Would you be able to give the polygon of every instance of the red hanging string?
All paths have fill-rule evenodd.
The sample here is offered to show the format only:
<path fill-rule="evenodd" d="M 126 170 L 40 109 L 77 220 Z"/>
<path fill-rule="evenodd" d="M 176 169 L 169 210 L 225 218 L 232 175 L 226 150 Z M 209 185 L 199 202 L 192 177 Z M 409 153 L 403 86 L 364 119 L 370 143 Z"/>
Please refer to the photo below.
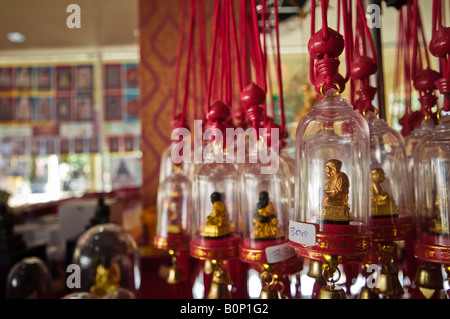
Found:
<path fill-rule="evenodd" d="M 200 72 L 199 70 L 201 88 L 200 92 L 206 92 L 207 90 L 207 73 L 206 50 L 206 42 L 205 44 L 206 36 L 205 20 L 204 5 L 203 0 L 198 0 L 197 9 L 198 33 L 198 39 L 199 43 L 198 47 L 200 62 Z M 199 105 L 203 106 L 206 103 L 205 98 L 203 93 L 200 96 L 200 101 Z M 196 118 L 201 118 L 203 114 L 198 114 Z M 205 113 L 203 107 L 200 109 L 203 110 L 201 113 Z M 197 109 L 197 103 L 196 106 Z"/>
<path fill-rule="evenodd" d="M 216 49 L 218 34 L 219 23 L 220 7 L 220 1 L 215 1 L 214 19 L 214 23 L 213 40 L 211 53 L 210 66 L 208 80 L 206 106 L 207 114 L 210 110 L 211 102 L 211 96 L 213 76 L 215 67 L 215 59 Z"/>
<path fill-rule="evenodd" d="M 177 116 L 178 93 L 178 89 L 180 72 L 181 67 L 182 53 L 184 41 L 184 33 L 185 21 L 186 11 L 187 3 L 186 5 L 187 0 L 183 0 L 182 5 L 180 23 L 179 34 L 180 36 L 178 49 L 176 66 L 175 81 L 173 100 L 172 121 L 173 123 Z"/>
<path fill-rule="evenodd" d="M 190 19 L 189 31 L 188 48 L 187 61 L 185 79 L 184 87 L 185 89 L 184 93 L 184 97 L 182 113 L 182 117 L 185 118 L 187 113 L 188 100 L 189 94 L 189 80 L 191 60 L 192 53 L 193 49 L 194 27 L 196 4 L 196 2 L 191 0 Z"/>
<path fill-rule="evenodd" d="M 449 47 L 450 28 L 442 25 L 445 7 L 441 2 L 442 1 L 433 0 L 432 32 L 432 36 L 429 47 L 430 53 L 439 58 L 440 68 L 442 77 L 435 82 L 440 92 L 444 97 L 442 109 L 447 112 L 450 111 L 450 64 L 448 60 L 448 56 L 450 52 L 447 48 Z"/>
<path fill-rule="evenodd" d="M 231 19 L 231 25 L 234 51 L 235 55 L 235 61 L 236 65 L 238 82 L 238 86 L 239 92 L 241 92 L 243 88 L 242 72 L 241 65 L 240 57 L 241 57 L 239 53 L 240 51 L 238 43 L 237 35 L 235 18 L 234 13 L 233 2 L 232 0 L 228 0 L 228 8 L 230 13 Z"/>
<path fill-rule="evenodd" d="M 280 136 L 284 136 L 286 128 L 285 114 L 284 103 L 283 86 L 282 75 L 281 65 L 280 48 L 280 42 L 279 25 L 278 2 L 277 0 L 274 0 L 275 16 L 275 22 L 276 44 L 276 49 L 277 69 L 277 73 L 279 89 L 280 116 L 281 121 Z"/>

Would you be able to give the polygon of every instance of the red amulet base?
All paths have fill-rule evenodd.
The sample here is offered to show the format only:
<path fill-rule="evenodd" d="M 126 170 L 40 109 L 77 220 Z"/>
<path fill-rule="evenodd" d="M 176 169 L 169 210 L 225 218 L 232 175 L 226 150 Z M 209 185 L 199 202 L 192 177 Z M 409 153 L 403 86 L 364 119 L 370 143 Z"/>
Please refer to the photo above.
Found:
<path fill-rule="evenodd" d="M 210 238 L 202 237 L 198 236 L 190 241 L 190 253 L 192 257 L 203 260 L 227 260 L 237 258 L 239 254 L 238 247 L 239 242 L 240 238 L 238 234 L 233 233 L 222 238 Z"/>
<path fill-rule="evenodd" d="M 371 244 L 371 232 L 361 232 L 359 226 L 351 225 L 322 225 L 322 230 L 319 232 L 319 224 L 314 224 L 316 228 L 316 244 L 313 246 L 305 245 L 290 241 L 290 245 L 294 248 L 297 254 L 310 259 L 322 261 L 325 254 L 329 255 L 342 256 L 342 263 L 361 262 L 364 258 Z"/>

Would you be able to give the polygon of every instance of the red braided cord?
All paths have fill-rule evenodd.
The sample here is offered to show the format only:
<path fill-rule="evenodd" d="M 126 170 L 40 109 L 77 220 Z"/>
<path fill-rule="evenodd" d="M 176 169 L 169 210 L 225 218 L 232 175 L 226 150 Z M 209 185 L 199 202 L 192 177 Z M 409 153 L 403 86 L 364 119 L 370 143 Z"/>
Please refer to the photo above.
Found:
<path fill-rule="evenodd" d="M 181 65 L 182 56 L 182 52 L 184 40 L 184 23 L 186 12 L 186 4 L 187 0 L 183 0 L 182 4 L 180 24 L 179 33 L 180 36 L 177 57 L 175 79 L 174 93 L 173 98 L 173 103 L 172 118 L 174 121 L 177 115 L 176 112 L 178 101 L 178 93 L 179 77 Z"/>
<path fill-rule="evenodd" d="M 220 9 L 220 1 L 215 1 L 214 25 L 213 37 L 213 41 L 211 53 L 211 57 L 209 73 L 208 84 L 207 90 L 206 107 L 207 113 L 209 112 L 210 108 L 212 83 L 215 63 L 215 58 L 216 46 L 218 34 L 219 21 Z"/>
<path fill-rule="evenodd" d="M 196 3 L 195 1 L 191 1 L 190 22 L 189 29 L 188 50 L 185 79 L 184 88 L 185 88 L 184 95 L 182 114 L 183 117 L 186 117 L 187 111 L 188 100 L 189 90 L 189 80 L 191 60 L 192 53 L 193 49 L 194 27 L 195 17 Z"/>

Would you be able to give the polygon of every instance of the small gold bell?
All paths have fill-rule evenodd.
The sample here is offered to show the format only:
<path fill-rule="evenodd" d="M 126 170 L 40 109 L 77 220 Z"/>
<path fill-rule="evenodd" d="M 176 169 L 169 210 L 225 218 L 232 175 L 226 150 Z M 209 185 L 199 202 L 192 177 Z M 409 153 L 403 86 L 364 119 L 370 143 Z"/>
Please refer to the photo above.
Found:
<path fill-rule="evenodd" d="M 176 284 L 182 282 L 183 282 L 184 278 L 181 268 L 175 264 L 171 266 L 169 270 L 167 280 L 166 280 L 168 284 Z"/>
<path fill-rule="evenodd" d="M 401 296 L 404 292 L 403 288 L 400 282 L 398 277 L 398 273 L 394 272 L 386 271 L 381 271 L 378 280 L 377 287 L 373 289 L 375 293 L 385 296 Z"/>
<path fill-rule="evenodd" d="M 279 299 L 278 296 L 277 292 L 272 290 L 268 287 L 264 288 L 261 291 L 259 299 Z"/>
<path fill-rule="evenodd" d="M 379 295 L 377 294 L 371 289 L 367 286 L 364 286 L 361 290 L 359 294 L 359 299 L 379 299 Z"/>
<path fill-rule="evenodd" d="M 322 272 L 323 268 L 322 266 L 322 262 L 318 260 L 312 260 L 311 258 L 309 268 L 307 275 L 312 278 L 317 279 L 323 279 Z"/>
<path fill-rule="evenodd" d="M 431 263 L 425 263 L 418 267 L 414 281 L 414 284 L 419 287 L 419 289 L 424 296 L 428 299 L 432 297 L 436 290 L 443 290 L 443 279 L 441 270 L 440 265 L 435 265 Z"/>
<path fill-rule="evenodd" d="M 418 267 L 414 281 L 415 285 L 421 288 L 433 289 L 435 290 L 439 289 L 443 289 L 443 279 L 441 270 L 439 266 L 429 263 L 425 263 Z"/>
<path fill-rule="evenodd" d="M 169 254 L 171 257 L 171 261 L 172 265 L 169 269 L 168 274 L 166 281 L 169 284 L 177 284 L 183 281 L 184 279 L 183 272 L 182 274 L 182 270 L 179 266 L 178 268 L 177 259 L 177 253 L 173 250 L 169 250 Z"/>
<path fill-rule="evenodd" d="M 341 288 L 331 287 L 327 285 L 320 288 L 318 296 L 318 299 L 347 299 L 345 291 Z"/>
<path fill-rule="evenodd" d="M 231 299 L 231 293 L 228 288 L 231 282 L 228 271 L 222 267 L 221 263 L 214 260 L 213 259 L 212 264 L 216 267 L 213 273 L 213 277 L 211 283 L 210 290 L 208 294 L 207 299 Z"/>

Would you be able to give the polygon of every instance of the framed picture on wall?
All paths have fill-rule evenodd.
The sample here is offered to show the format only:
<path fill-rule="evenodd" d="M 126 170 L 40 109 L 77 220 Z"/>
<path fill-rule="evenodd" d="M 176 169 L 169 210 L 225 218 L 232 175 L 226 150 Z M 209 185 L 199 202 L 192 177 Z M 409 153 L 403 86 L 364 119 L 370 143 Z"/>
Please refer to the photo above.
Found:
<path fill-rule="evenodd" d="M 34 155 L 39 155 L 41 152 L 41 140 L 38 138 L 33 138 L 31 141 L 31 154 Z"/>
<path fill-rule="evenodd" d="M 0 98 L 0 121 L 11 121 L 13 118 L 12 102 L 12 98 L 8 97 L 4 97 Z"/>
<path fill-rule="evenodd" d="M 122 85 L 121 74 L 121 64 L 109 64 L 105 65 L 105 88 L 108 89 L 120 89 Z"/>
<path fill-rule="evenodd" d="M 38 121 L 47 121 L 52 119 L 52 108 L 51 104 L 52 100 L 50 97 L 40 97 L 34 99 L 33 112 L 33 114 L 32 119 Z"/>
<path fill-rule="evenodd" d="M 126 119 L 131 121 L 135 120 L 139 120 L 139 96 L 136 94 L 127 94 L 125 98 L 126 112 Z"/>
<path fill-rule="evenodd" d="M 126 135 L 124 138 L 124 146 L 125 152 L 130 152 L 134 151 L 134 145 L 135 139 L 133 135 Z"/>
<path fill-rule="evenodd" d="M 27 121 L 31 120 L 32 112 L 33 99 L 31 97 L 27 96 L 21 96 L 16 99 L 14 107 L 14 119 L 18 121 Z"/>
<path fill-rule="evenodd" d="M 116 136 L 111 136 L 107 138 L 109 139 L 108 140 L 109 152 L 113 153 L 115 152 L 119 152 L 120 148 L 119 143 L 119 138 Z"/>
<path fill-rule="evenodd" d="M 56 153 L 55 144 L 55 139 L 51 138 L 47 138 L 45 142 L 46 148 L 46 153 L 47 155 L 51 154 L 55 154 Z"/>
<path fill-rule="evenodd" d="M 27 148 L 26 137 L 18 137 L 13 140 L 12 149 L 12 155 L 23 155 L 27 154 Z"/>
<path fill-rule="evenodd" d="M 70 144 L 71 140 L 67 138 L 61 138 L 59 142 L 59 153 L 62 154 L 69 154 L 71 150 L 70 149 Z"/>
<path fill-rule="evenodd" d="M 0 90 L 12 90 L 13 84 L 12 86 L 13 80 L 13 68 L 9 67 L 2 67 L 4 68 L 0 68 Z"/>
<path fill-rule="evenodd" d="M 125 70 L 126 88 L 129 89 L 137 89 L 138 87 L 138 79 L 139 73 L 138 64 L 136 63 L 128 63 L 126 64 L 125 65 Z"/>
<path fill-rule="evenodd" d="M 52 86 L 51 87 L 52 71 L 52 67 L 38 67 L 34 68 L 34 75 L 36 88 L 39 90 L 50 90 Z"/>
<path fill-rule="evenodd" d="M 75 138 L 74 143 L 74 152 L 77 153 L 83 153 L 85 152 L 84 143 L 84 139 L 82 138 Z"/>
<path fill-rule="evenodd" d="M 117 120 L 121 120 L 122 118 L 122 99 L 120 95 L 115 95 L 113 96 L 106 96 L 104 100 L 105 102 L 104 118 L 106 121 Z"/>
<path fill-rule="evenodd" d="M 16 74 L 15 79 L 16 89 L 21 90 L 29 90 L 31 89 L 32 75 L 32 68 L 30 67 L 18 67 L 16 70 Z"/>
<path fill-rule="evenodd" d="M 57 66 L 56 69 L 56 89 L 64 91 L 65 90 L 72 90 L 72 83 L 73 79 L 72 68 L 71 66 Z"/>
<path fill-rule="evenodd" d="M 92 95 L 88 94 L 78 94 L 76 98 L 76 108 L 75 106 L 76 114 L 76 120 L 81 121 L 89 121 L 93 120 L 93 100 Z"/>
<path fill-rule="evenodd" d="M 71 98 L 67 97 L 57 97 L 56 100 L 56 116 L 57 120 L 64 121 L 70 121 L 71 119 L 71 108 L 72 110 L 71 103 Z"/>
<path fill-rule="evenodd" d="M 79 90 L 92 90 L 93 88 L 93 66 L 91 65 L 80 65 L 76 67 L 76 89 Z"/>

